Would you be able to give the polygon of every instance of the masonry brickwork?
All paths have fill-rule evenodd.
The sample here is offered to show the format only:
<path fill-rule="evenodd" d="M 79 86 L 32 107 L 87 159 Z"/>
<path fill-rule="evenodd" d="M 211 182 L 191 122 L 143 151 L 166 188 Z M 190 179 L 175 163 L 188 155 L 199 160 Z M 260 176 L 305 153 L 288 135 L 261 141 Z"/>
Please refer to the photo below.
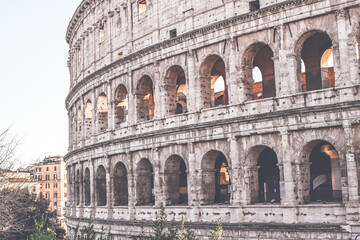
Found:
<path fill-rule="evenodd" d="M 113 239 L 127 239 L 140 234 L 143 221 L 148 232 L 161 203 L 165 203 L 168 216 L 179 222 L 183 216 L 187 221 L 195 222 L 194 227 L 201 239 L 207 239 L 208 232 L 220 217 L 223 224 L 225 239 L 256 239 L 261 231 L 263 239 L 354 239 L 360 232 L 359 216 L 360 138 L 360 26 L 360 0 L 264 0 L 256 1 L 242 0 L 172 1 L 150 0 L 83 0 L 75 12 L 69 24 L 66 37 L 69 47 L 70 91 L 66 99 L 69 121 L 69 152 L 65 157 L 68 181 L 67 222 L 70 237 L 78 224 L 86 225 L 90 217 L 94 222 L 96 231 L 101 232 L 101 225 L 110 230 Z"/>

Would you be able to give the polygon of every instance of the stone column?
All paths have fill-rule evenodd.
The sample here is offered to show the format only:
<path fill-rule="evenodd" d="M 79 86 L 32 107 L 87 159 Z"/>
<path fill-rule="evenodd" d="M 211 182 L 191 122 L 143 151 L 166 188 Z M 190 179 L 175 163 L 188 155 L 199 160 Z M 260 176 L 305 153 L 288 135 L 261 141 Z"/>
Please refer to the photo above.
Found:
<path fill-rule="evenodd" d="M 71 186 L 71 167 L 69 164 L 67 167 L 67 201 L 66 206 L 69 210 L 72 203 L 72 199 L 73 195 L 72 197 Z M 67 215 L 71 215 L 71 212 L 69 211 L 67 211 Z"/>
<path fill-rule="evenodd" d="M 297 78 L 296 69 L 297 65 L 296 61 L 294 62 L 289 62 L 286 54 L 286 50 L 285 35 L 286 33 L 284 29 L 286 27 L 283 25 L 279 25 L 276 29 L 278 38 L 277 39 L 278 53 L 276 58 L 274 58 L 274 64 L 276 91 L 276 96 L 282 96 L 291 94 L 292 92 L 290 88 L 291 85 L 297 86 Z M 290 68 L 294 75 L 289 79 L 289 72 Z M 281 79 L 288 79 L 285 81 L 281 81 Z"/>
<path fill-rule="evenodd" d="M 187 69 L 188 75 L 186 80 L 187 94 L 187 108 L 190 113 L 197 112 L 196 102 L 197 102 L 195 91 L 197 85 L 196 82 L 197 80 L 195 72 L 195 64 L 194 60 L 195 56 L 194 57 L 195 53 L 194 51 L 189 51 L 186 56 L 187 58 Z"/>
<path fill-rule="evenodd" d="M 114 104 L 112 91 L 112 87 L 110 82 L 107 82 L 107 89 L 108 107 L 108 131 L 113 131 L 115 127 L 114 121 L 115 123 L 114 116 Z"/>
<path fill-rule="evenodd" d="M 111 159 L 107 156 L 106 157 L 106 166 L 107 164 L 106 170 L 107 168 L 106 175 L 106 188 L 107 202 L 106 207 L 107 205 L 108 215 L 108 219 L 112 219 L 113 217 L 113 167 L 111 163 Z"/>
<path fill-rule="evenodd" d="M 81 135 L 81 146 L 84 146 L 85 145 L 86 133 L 86 126 L 85 115 L 86 103 L 84 103 L 84 98 L 82 95 L 81 100 L 81 115 L 82 113 L 81 120 L 81 127 L 82 125 L 81 133 L 82 137 Z"/>
<path fill-rule="evenodd" d="M 74 151 L 73 135 L 73 130 L 72 123 L 73 115 L 71 110 L 69 110 L 68 113 L 68 124 L 69 136 L 68 140 L 69 138 L 69 143 L 68 150 L 70 153 L 73 149 Z"/>
<path fill-rule="evenodd" d="M 355 150 L 354 145 L 354 130 L 352 127 L 350 120 L 344 120 L 343 125 L 345 136 L 345 147 L 346 151 L 345 158 L 346 162 L 348 193 L 348 201 L 346 204 L 346 218 L 348 222 L 353 222 L 358 225 L 359 217 L 359 198 L 358 174 L 357 169 L 358 167 L 355 158 L 354 154 Z"/>
<path fill-rule="evenodd" d="M 335 85 L 339 87 L 341 86 L 348 85 L 346 86 L 352 85 L 349 72 L 349 68 L 350 64 L 349 60 L 348 43 L 349 42 L 348 35 L 348 27 L 349 21 L 348 23 L 347 17 L 348 15 L 347 10 L 343 9 L 338 9 L 340 10 L 335 11 L 335 15 L 336 19 L 338 36 L 339 42 L 338 41 L 339 53 L 339 58 L 340 62 L 336 62 L 336 64 L 338 64 L 338 70 L 340 66 L 340 71 L 339 73 L 335 72 L 336 76 L 335 83 Z M 333 59 L 336 61 L 335 58 Z M 334 56 L 336 56 L 335 53 Z"/>
<path fill-rule="evenodd" d="M 231 105 L 240 103 L 240 100 L 239 95 L 240 95 L 239 91 L 238 76 L 239 78 L 240 74 L 238 71 L 236 66 L 238 58 L 237 49 L 237 39 L 235 38 L 231 38 L 230 41 L 229 65 L 229 75 L 227 78 L 228 92 L 228 96 L 229 104 Z"/>
<path fill-rule="evenodd" d="M 97 125 L 98 127 L 97 118 L 97 103 L 96 92 L 94 88 L 92 91 L 92 107 L 93 105 L 92 112 L 92 133 L 93 143 L 96 143 L 97 141 L 96 137 L 97 133 Z"/>
<path fill-rule="evenodd" d="M 188 174 L 188 205 L 191 206 L 192 211 L 191 212 L 191 216 L 189 217 L 195 221 L 199 220 L 199 213 L 198 208 L 200 205 L 200 197 L 199 193 L 200 189 L 199 184 L 201 184 L 201 177 L 200 179 L 199 176 L 199 172 L 197 168 L 196 161 L 196 155 L 193 142 L 189 142 L 188 145 L 188 161 L 189 165 Z"/>
<path fill-rule="evenodd" d="M 80 215 L 78 216 L 83 217 L 84 207 L 84 173 L 83 162 L 80 162 L 80 172 L 79 189 L 79 199 L 80 205 L 79 203 L 80 213 L 79 211 Z"/>
<path fill-rule="evenodd" d="M 196 182 L 197 177 L 196 164 L 196 157 L 195 155 L 193 143 L 190 142 L 188 145 L 188 163 L 189 165 L 187 178 L 188 176 L 188 205 L 191 206 L 198 206 L 199 204 L 198 200 Z"/>
<path fill-rule="evenodd" d="M 128 99 L 129 103 L 128 104 L 128 124 L 133 125 L 135 125 L 137 119 L 136 112 L 136 86 L 133 86 L 134 82 L 136 85 L 136 81 L 133 78 L 132 72 L 129 68 L 128 71 L 128 83 L 129 81 Z"/>
<path fill-rule="evenodd" d="M 240 205 L 241 201 L 241 191 L 243 190 L 241 187 L 241 180 L 243 177 L 242 175 L 241 177 L 239 152 L 237 140 L 235 136 L 232 137 L 228 139 L 228 140 L 230 144 L 230 150 L 231 170 L 230 174 L 231 184 L 231 190 L 232 188 L 230 203 L 233 205 Z"/>
<path fill-rule="evenodd" d="M 301 70 L 297 68 L 300 65 L 299 60 L 301 63 L 301 59 L 297 57 L 297 55 L 292 53 L 286 55 L 287 67 L 287 69 L 286 69 L 288 77 L 286 78 L 290 81 L 291 85 L 290 83 L 288 87 L 289 94 L 293 95 L 294 94 L 301 92 L 302 92 L 302 77 L 298 74 L 301 74 Z M 301 81 L 298 79 L 301 77 Z"/>
<path fill-rule="evenodd" d="M 128 182 L 128 204 L 130 215 L 130 220 L 134 220 L 135 218 L 135 214 L 136 194 L 136 184 L 135 186 L 136 177 L 134 172 L 134 168 L 132 156 L 130 152 L 129 151 L 126 155 L 127 159 L 129 163 L 128 176 L 127 174 Z"/>
<path fill-rule="evenodd" d="M 152 148 L 152 157 L 154 165 L 153 167 L 154 175 L 154 186 L 155 204 L 154 204 L 156 207 L 160 207 L 161 203 L 164 203 L 165 205 L 164 199 L 164 195 L 162 191 L 163 179 L 163 177 L 160 173 L 160 151 L 158 148 L 154 148 L 153 150 Z"/>
<path fill-rule="evenodd" d="M 89 160 L 91 161 L 91 165 L 89 166 L 90 174 L 90 183 L 91 201 L 90 207 L 91 209 L 91 218 L 93 219 L 95 218 L 96 204 L 96 172 L 94 160 Z"/>
<path fill-rule="evenodd" d="M 281 141 L 282 157 L 281 155 L 283 167 L 284 183 L 283 185 L 285 189 L 281 189 L 279 190 L 286 193 L 284 194 L 280 194 L 285 197 L 282 199 L 281 204 L 286 205 L 294 205 L 295 203 L 295 192 L 294 194 L 295 184 L 293 174 L 294 171 L 293 166 L 291 162 L 291 158 L 289 148 L 290 148 L 289 137 L 289 133 L 287 130 L 283 129 L 281 131 Z"/>
<path fill-rule="evenodd" d="M 163 118 L 164 115 L 163 115 L 165 111 L 164 111 L 161 109 L 165 107 L 164 104 L 163 102 L 162 104 L 162 95 L 163 93 L 161 88 L 160 69 L 160 65 L 158 61 L 154 62 L 154 71 L 153 73 L 154 79 L 152 79 L 153 83 L 153 95 L 155 107 L 154 114 L 154 119 L 159 119 Z"/>

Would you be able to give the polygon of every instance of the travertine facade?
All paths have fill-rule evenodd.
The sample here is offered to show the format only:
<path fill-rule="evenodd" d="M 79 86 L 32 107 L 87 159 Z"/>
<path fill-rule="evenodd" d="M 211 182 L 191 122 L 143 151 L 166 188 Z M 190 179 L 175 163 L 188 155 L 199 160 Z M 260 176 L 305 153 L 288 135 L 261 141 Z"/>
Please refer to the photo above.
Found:
<path fill-rule="evenodd" d="M 360 131 L 360 62 L 359 52 L 360 32 L 360 0 L 262 0 L 258 1 L 238 0 L 176 1 L 136 0 L 83 0 L 69 24 L 66 39 L 70 46 L 68 65 L 70 69 L 71 81 L 70 92 L 65 101 L 69 116 L 69 152 L 65 157 L 68 175 L 67 221 L 70 237 L 77 224 L 86 225 L 89 218 L 93 219 L 96 231 L 111 228 L 112 239 L 127 239 L 140 233 L 142 222 L 149 227 L 161 203 L 165 204 L 169 218 L 191 220 L 200 238 L 204 240 L 218 218 L 223 222 L 225 239 L 257 239 L 258 232 L 262 232 L 262 239 L 351 239 L 360 233 L 359 221 Z"/>

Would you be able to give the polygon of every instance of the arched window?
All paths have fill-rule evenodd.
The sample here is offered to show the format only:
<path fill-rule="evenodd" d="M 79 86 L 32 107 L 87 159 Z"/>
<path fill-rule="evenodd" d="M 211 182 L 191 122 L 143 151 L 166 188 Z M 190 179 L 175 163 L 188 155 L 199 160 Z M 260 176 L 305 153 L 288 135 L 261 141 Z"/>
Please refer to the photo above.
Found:
<path fill-rule="evenodd" d="M 186 205 L 188 203 L 187 184 L 187 179 L 186 166 L 184 160 L 180 156 L 176 155 L 172 155 L 172 156 L 168 158 L 165 164 L 165 178 L 166 200 L 166 205 L 178 205 L 182 204 Z"/>
<path fill-rule="evenodd" d="M 276 153 L 270 148 L 267 147 L 263 150 L 262 150 L 258 158 L 257 164 L 258 168 L 258 202 L 267 203 L 276 203 L 280 202 L 280 171 L 277 165 L 278 164 Z"/>
<path fill-rule="evenodd" d="M 115 165 L 114 172 L 114 206 L 124 206 L 128 204 L 128 190 L 127 171 L 125 165 L 120 162 Z"/>
<path fill-rule="evenodd" d="M 149 160 L 147 159 L 143 159 L 138 163 L 136 171 L 137 172 L 136 187 L 136 197 L 137 201 L 136 205 L 140 206 L 143 205 L 153 205 L 154 203 L 155 198 L 154 193 L 154 186 L 153 169 L 151 164 Z"/>
<path fill-rule="evenodd" d="M 91 202 L 91 197 L 90 197 L 91 192 L 90 187 L 90 172 L 89 168 L 87 168 L 85 169 L 84 186 L 84 200 L 85 206 L 89 206 Z"/>
<path fill-rule="evenodd" d="M 273 52 L 269 46 L 265 44 L 261 43 L 256 43 L 246 49 L 243 60 L 245 68 L 243 69 L 245 78 L 245 88 L 249 91 L 246 93 L 249 99 L 260 99 L 272 97 L 276 97 L 275 78 L 273 56 Z"/>
<path fill-rule="evenodd" d="M 125 86 L 121 84 L 121 85 L 118 86 L 115 92 L 115 125 L 117 128 L 122 124 L 120 123 L 125 122 L 127 121 L 128 113 L 128 107 L 127 90 Z"/>
<path fill-rule="evenodd" d="M 106 173 L 105 168 L 101 165 L 100 165 L 97 170 L 96 173 L 96 196 L 97 206 L 104 206 L 107 204 L 107 200 L 106 181 Z"/>
<path fill-rule="evenodd" d="M 200 71 L 200 75 L 201 97 L 205 108 L 209 107 L 213 107 L 223 105 L 228 105 L 228 99 L 226 78 L 225 69 L 225 64 L 221 57 L 215 55 L 211 55 L 205 59 L 205 61 L 201 64 Z"/>
<path fill-rule="evenodd" d="M 82 112 L 80 106 L 77 111 L 77 136 L 78 140 L 81 140 L 82 136 Z"/>
<path fill-rule="evenodd" d="M 155 105 L 154 101 L 153 88 L 153 84 L 151 78 L 148 76 L 143 76 L 138 83 L 137 87 L 136 96 L 136 101 L 137 115 L 138 121 L 141 121 L 152 120 L 154 116 Z"/>
<path fill-rule="evenodd" d="M 85 115 L 85 130 L 86 138 L 89 138 L 92 134 L 92 104 L 90 100 L 88 100 L 86 104 Z"/>
<path fill-rule="evenodd" d="M 322 202 L 341 202 L 342 200 L 341 168 L 340 166 L 339 155 L 335 148 L 330 143 L 323 141 L 316 141 L 312 149 L 309 157 L 310 167 L 310 201 L 315 202 L 321 201 Z"/>
<path fill-rule="evenodd" d="M 222 153 L 218 151 L 212 150 L 205 154 L 202 160 L 202 190 L 203 204 L 224 203 L 229 205 L 230 197 L 230 191 L 229 189 L 230 185 L 229 166 L 226 157 Z"/>
<path fill-rule="evenodd" d="M 324 33 L 318 32 L 311 32 L 304 35 L 303 39 L 298 42 L 302 43 L 303 42 L 301 50 L 301 59 L 303 60 L 305 67 L 305 74 L 302 73 L 301 79 L 306 84 L 303 84 L 303 91 L 309 91 L 332 87 L 334 87 L 335 81 L 334 65 L 333 60 L 332 42 L 328 35 Z"/>
<path fill-rule="evenodd" d="M 98 99 L 97 106 L 97 112 L 98 130 L 100 132 L 104 132 L 107 130 L 108 126 L 108 103 L 107 96 L 103 93 L 101 93 Z"/>
<path fill-rule="evenodd" d="M 165 105 L 167 115 L 179 114 L 183 113 L 187 111 L 186 86 L 185 74 L 183 69 L 179 66 L 173 66 L 168 69 L 166 73 L 164 82 L 164 86 L 166 97 L 166 107 Z"/>

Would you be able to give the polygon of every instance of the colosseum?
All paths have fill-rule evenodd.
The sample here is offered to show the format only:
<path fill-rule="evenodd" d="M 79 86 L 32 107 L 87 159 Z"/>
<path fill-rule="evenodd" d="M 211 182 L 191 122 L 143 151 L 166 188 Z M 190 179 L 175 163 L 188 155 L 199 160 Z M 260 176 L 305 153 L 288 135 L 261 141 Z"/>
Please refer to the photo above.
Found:
<path fill-rule="evenodd" d="M 91 218 L 97 231 L 110 231 L 112 239 L 130 239 L 140 234 L 142 226 L 149 232 L 162 202 L 169 219 L 190 221 L 199 239 L 208 239 L 209 230 L 214 228 L 218 219 L 222 221 L 224 239 L 258 239 L 259 233 L 263 239 L 355 239 L 360 232 L 359 212 L 360 154 L 360 0 L 185 0 L 83 0 L 75 12 L 68 26 L 66 40 L 69 45 L 70 92 L 65 100 L 69 118 L 69 147 L 66 159 L 68 183 L 67 220 L 69 235 L 73 237 L 76 225 L 85 226 Z"/>

